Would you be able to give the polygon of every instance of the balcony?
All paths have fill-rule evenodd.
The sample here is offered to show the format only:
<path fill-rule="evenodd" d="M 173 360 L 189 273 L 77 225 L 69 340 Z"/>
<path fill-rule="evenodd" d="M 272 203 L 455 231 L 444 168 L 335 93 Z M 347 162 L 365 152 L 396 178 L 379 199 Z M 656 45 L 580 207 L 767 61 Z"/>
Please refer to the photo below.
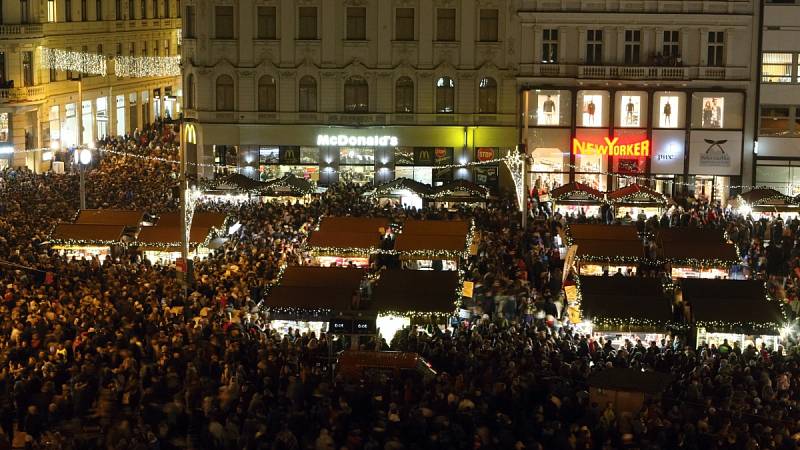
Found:
<path fill-rule="evenodd" d="M 0 39 L 19 39 L 34 38 L 43 36 L 43 29 L 41 24 L 14 24 L 10 25 L 0 25 Z"/>
<path fill-rule="evenodd" d="M 332 112 L 328 113 L 318 112 L 238 112 L 234 113 L 196 110 L 186 111 L 187 116 L 195 117 L 198 121 L 211 123 L 274 124 L 310 124 L 356 126 L 426 125 L 490 126 L 516 126 L 516 114 L 417 114 L 409 113 L 387 114 L 377 113 L 355 114 Z"/>
<path fill-rule="evenodd" d="M 649 80 L 658 81 L 717 80 L 748 80 L 750 76 L 748 67 L 669 66 L 629 66 L 595 65 L 555 64 L 521 64 L 519 77 L 574 78 L 592 80 Z"/>
<path fill-rule="evenodd" d="M 21 103 L 42 101 L 45 99 L 47 92 L 47 85 L 37 85 L 39 86 L 9 88 L 5 89 L 0 89 L 0 103 L 7 104 Z"/>
<path fill-rule="evenodd" d="M 680 67 L 640 66 L 578 66 L 578 78 L 591 79 L 613 79 L 636 80 L 689 80 L 690 71 L 688 67 Z"/>

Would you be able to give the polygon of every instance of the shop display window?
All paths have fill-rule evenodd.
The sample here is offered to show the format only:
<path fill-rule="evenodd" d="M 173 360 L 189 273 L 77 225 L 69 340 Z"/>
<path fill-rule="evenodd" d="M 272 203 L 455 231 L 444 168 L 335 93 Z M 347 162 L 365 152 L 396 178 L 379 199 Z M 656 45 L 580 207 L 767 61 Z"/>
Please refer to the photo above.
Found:
<path fill-rule="evenodd" d="M 374 165 L 374 149 L 369 148 L 342 147 L 340 150 L 340 163 L 343 165 Z"/>
<path fill-rule="evenodd" d="M 578 91 L 578 108 L 579 126 L 586 127 L 608 127 L 608 113 L 609 93 L 606 91 Z"/>
<path fill-rule="evenodd" d="M 529 126 L 570 126 L 571 100 L 572 96 L 570 91 L 564 90 L 533 90 L 528 92 L 528 102 Z"/>
<path fill-rule="evenodd" d="M 715 129 L 737 129 L 742 127 L 743 123 L 744 96 L 740 93 L 712 92 L 699 92 L 692 95 L 692 128 Z"/>
<path fill-rule="evenodd" d="M 397 147 L 395 151 L 395 166 L 406 165 L 414 165 L 414 147 Z"/>
<path fill-rule="evenodd" d="M 362 184 L 371 183 L 374 178 L 374 167 L 370 165 L 341 165 L 339 171 L 339 180 L 342 182 L 350 182 L 358 184 Z"/>
<path fill-rule="evenodd" d="M 631 91 L 621 91 L 616 93 L 616 126 L 623 128 L 645 128 L 647 123 L 646 119 L 647 111 L 647 94 L 643 92 Z"/>
<path fill-rule="evenodd" d="M 417 167 L 411 166 L 399 167 L 399 166 L 395 168 L 395 178 L 407 178 L 425 184 L 432 185 L 433 182 L 432 171 L 431 167 Z"/>
<path fill-rule="evenodd" d="M 279 164 L 279 147 L 259 147 L 259 164 Z"/>
<path fill-rule="evenodd" d="M 318 164 L 320 160 L 319 155 L 319 147 L 300 147 L 300 160 L 301 164 Z"/>

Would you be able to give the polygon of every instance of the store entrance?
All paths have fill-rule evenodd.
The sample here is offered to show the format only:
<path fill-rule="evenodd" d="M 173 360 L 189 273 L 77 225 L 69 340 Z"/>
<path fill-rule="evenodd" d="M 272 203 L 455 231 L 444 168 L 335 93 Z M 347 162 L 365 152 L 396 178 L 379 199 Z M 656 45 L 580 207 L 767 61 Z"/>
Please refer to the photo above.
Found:
<path fill-rule="evenodd" d="M 712 202 L 719 202 L 723 206 L 727 205 L 728 197 L 728 193 L 730 181 L 730 177 L 726 176 L 718 176 L 696 175 L 694 182 L 694 197 L 698 200 Z"/>

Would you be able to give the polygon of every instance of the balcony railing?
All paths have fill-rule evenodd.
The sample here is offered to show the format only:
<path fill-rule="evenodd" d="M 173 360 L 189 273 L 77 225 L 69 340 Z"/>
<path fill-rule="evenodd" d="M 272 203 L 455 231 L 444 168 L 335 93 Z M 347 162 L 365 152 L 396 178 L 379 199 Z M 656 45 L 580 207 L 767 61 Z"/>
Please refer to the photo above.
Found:
<path fill-rule="evenodd" d="M 47 85 L 37 85 L 39 86 L 9 88 L 5 89 L 0 89 L 0 103 L 20 103 L 38 101 L 42 100 L 46 97 L 47 89 L 46 91 Z"/>
<path fill-rule="evenodd" d="M 283 112 L 279 113 L 249 112 L 240 111 L 235 114 L 223 112 L 187 110 L 186 114 L 199 120 L 211 122 L 233 122 L 240 123 L 287 124 L 298 123 L 361 126 L 418 125 L 475 125 L 516 126 L 516 114 L 407 114 L 403 113 L 393 114 L 370 113 L 362 114 L 307 112 Z"/>
<path fill-rule="evenodd" d="M 606 80 L 741 80 L 747 80 L 750 75 L 747 67 L 666 66 L 629 66 L 595 65 L 553 64 L 521 64 L 519 77 L 543 77 Z"/>
<path fill-rule="evenodd" d="M 689 79 L 689 67 L 683 67 L 641 66 L 578 66 L 578 78 L 597 79 L 621 79 L 644 80 L 684 80 Z"/>
<path fill-rule="evenodd" d="M 0 35 L 4 38 L 21 38 L 42 35 L 43 30 L 41 24 L 14 24 L 10 25 L 0 25 Z"/>

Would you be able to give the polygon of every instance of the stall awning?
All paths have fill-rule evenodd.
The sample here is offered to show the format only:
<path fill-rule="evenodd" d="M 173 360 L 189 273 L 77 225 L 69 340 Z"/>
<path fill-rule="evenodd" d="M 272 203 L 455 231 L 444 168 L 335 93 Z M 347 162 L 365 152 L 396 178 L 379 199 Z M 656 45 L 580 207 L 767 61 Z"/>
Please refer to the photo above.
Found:
<path fill-rule="evenodd" d="M 741 262 L 734 244 L 722 242 L 715 242 L 677 241 L 666 243 L 660 250 L 660 259 L 675 266 L 687 266 L 701 268 L 728 268 Z"/>
<path fill-rule="evenodd" d="M 727 332 L 769 334 L 778 334 L 785 321 L 779 302 L 769 299 L 764 282 L 757 280 L 686 279 L 680 279 L 683 300 L 690 304 L 693 320 L 696 326 L 705 328 L 710 332 Z"/>
<path fill-rule="evenodd" d="M 352 290 L 358 288 L 366 273 L 364 269 L 352 268 L 322 267 L 314 266 L 290 266 L 285 269 L 279 283 L 282 286 L 335 287 L 341 287 Z"/>
<path fill-rule="evenodd" d="M 375 188 L 373 195 L 377 197 L 383 197 L 391 195 L 398 195 L 399 192 L 408 191 L 420 197 L 425 197 L 433 192 L 433 188 L 429 185 L 407 178 L 398 178 L 390 182 L 385 183 Z"/>
<path fill-rule="evenodd" d="M 648 187 L 637 184 L 633 184 L 611 192 L 607 194 L 608 201 L 614 205 L 623 206 L 656 207 L 661 207 L 665 206 L 667 202 L 665 196 Z"/>
<path fill-rule="evenodd" d="M 270 318 L 297 320 L 304 319 L 313 319 L 326 320 L 336 313 L 351 310 L 353 294 L 359 291 L 361 282 L 365 274 L 363 269 L 321 267 L 290 266 L 286 268 L 277 285 L 272 287 L 264 300 L 264 305 L 270 312 Z"/>
<path fill-rule="evenodd" d="M 195 212 L 192 219 L 192 227 L 211 228 L 222 229 L 228 216 L 224 213 L 208 212 Z M 156 223 L 155 227 L 176 227 L 180 226 L 180 213 L 172 212 L 170 213 L 164 213 L 160 215 Z"/>
<path fill-rule="evenodd" d="M 406 220 L 403 225 L 402 233 L 397 237 L 394 249 L 400 253 L 400 257 L 404 259 L 444 259 L 451 260 L 460 258 L 466 254 L 470 230 L 470 223 L 465 221 L 430 220 L 426 221 L 416 220 Z"/>
<path fill-rule="evenodd" d="M 373 290 L 371 308 L 382 313 L 391 313 L 401 315 L 452 314 L 455 310 L 458 299 L 457 291 L 460 287 L 458 273 L 454 271 L 387 270 L 383 270 Z"/>
<path fill-rule="evenodd" d="M 582 224 L 568 224 L 568 231 L 570 236 L 576 240 L 582 240 L 586 239 L 593 240 L 637 241 L 642 242 L 635 226 L 627 225 Z"/>
<path fill-rule="evenodd" d="M 264 187 L 263 192 L 267 194 L 282 195 L 302 196 L 310 194 L 314 192 L 314 186 L 307 180 L 303 178 L 300 178 L 291 173 L 288 173 L 280 178 L 268 181 L 263 183 Z"/>
<path fill-rule="evenodd" d="M 208 186 L 213 189 L 220 190 L 234 190 L 244 192 L 256 191 L 265 188 L 265 183 L 261 182 L 258 180 L 250 178 L 242 174 L 236 173 L 214 179 L 208 183 Z"/>
<path fill-rule="evenodd" d="M 580 280 L 582 317 L 593 322 L 595 329 L 603 331 L 646 331 L 665 332 L 672 319 L 671 301 L 665 294 L 660 280 L 655 278 L 604 276 L 581 276 Z"/>
<path fill-rule="evenodd" d="M 792 198 L 772 188 L 760 187 L 762 188 L 756 188 L 740 194 L 741 198 L 750 206 L 769 205 L 769 204 L 778 205 L 795 204 Z"/>
<path fill-rule="evenodd" d="M 671 244 L 677 242 L 706 243 L 726 243 L 723 230 L 711 229 L 706 229 L 683 227 L 678 228 L 667 228 L 659 229 L 656 233 L 657 240 L 660 245 Z"/>
<path fill-rule="evenodd" d="M 96 209 L 85 209 L 79 210 L 74 221 L 75 224 L 112 225 L 118 225 L 126 227 L 137 227 L 141 224 L 144 215 L 144 211 L 132 210 Z"/>
<path fill-rule="evenodd" d="M 377 234 L 381 228 L 386 229 L 389 225 L 389 219 L 382 217 L 371 218 L 369 217 L 354 217 L 344 216 L 342 217 L 332 216 L 323 217 L 319 226 L 319 231 L 332 232 L 351 232 Z"/>
<path fill-rule="evenodd" d="M 640 392 L 648 394 L 657 394 L 666 390 L 669 386 L 673 379 L 671 375 L 666 373 L 651 371 L 643 371 L 635 369 L 621 368 L 608 368 L 591 374 L 587 381 L 589 386 L 593 388 L 618 391 L 636 392 Z"/>
<path fill-rule="evenodd" d="M 444 185 L 434 188 L 432 193 L 430 195 L 430 199 L 435 200 L 445 197 L 453 197 L 458 198 L 458 195 L 462 195 L 466 197 L 474 197 L 485 198 L 489 196 L 489 189 L 485 187 L 469 181 L 461 179 L 458 179 L 444 184 Z"/>
<path fill-rule="evenodd" d="M 180 248 L 182 239 L 182 232 L 180 227 L 144 227 L 137 236 L 135 243 L 141 247 L 155 249 L 169 249 Z M 206 243 L 210 237 L 211 229 L 207 227 L 195 227 L 193 226 L 190 231 L 189 241 L 192 246 Z"/>
<path fill-rule="evenodd" d="M 122 237 L 125 227 L 121 225 L 69 224 L 71 223 L 61 223 L 56 225 L 51 234 L 50 238 L 53 244 L 62 245 L 101 246 L 110 246 L 121 242 Z"/>
<path fill-rule="evenodd" d="M 573 182 L 558 187 L 551 190 L 550 194 L 552 199 L 556 202 L 563 203 L 598 204 L 605 202 L 605 194 L 585 184 Z"/>
<path fill-rule="evenodd" d="M 313 231 L 308 240 L 308 246 L 318 252 L 334 254 L 338 251 L 343 256 L 349 252 L 345 250 L 364 251 L 377 250 L 381 244 L 381 239 L 378 232 L 370 233 L 354 232 L 332 231 Z"/>
<path fill-rule="evenodd" d="M 470 222 L 459 220 L 424 220 L 408 219 L 403 224 L 402 234 L 427 235 L 443 235 L 466 236 L 470 228 Z"/>
<path fill-rule="evenodd" d="M 583 239 L 573 241 L 577 248 L 577 257 L 580 261 L 614 263 L 634 265 L 645 257 L 645 251 L 641 241 L 621 240 L 597 240 Z"/>

